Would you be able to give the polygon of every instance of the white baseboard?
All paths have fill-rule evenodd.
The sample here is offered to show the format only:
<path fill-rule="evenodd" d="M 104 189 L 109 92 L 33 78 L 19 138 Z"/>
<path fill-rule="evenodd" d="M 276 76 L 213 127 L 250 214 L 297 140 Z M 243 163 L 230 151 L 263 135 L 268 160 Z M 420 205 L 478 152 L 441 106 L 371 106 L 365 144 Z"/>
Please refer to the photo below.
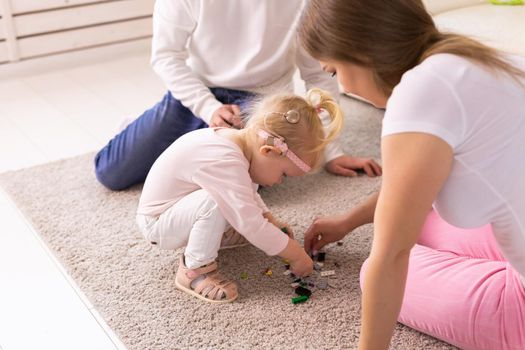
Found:
<path fill-rule="evenodd" d="M 151 38 L 147 38 L 130 41 L 85 49 L 24 60 L 19 62 L 0 64 L 0 81 L 4 79 L 22 77 L 37 74 L 45 73 L 66 68 L 101 62 L 125 56 L 140 54 L 148 54 L 151 49 Z"/>

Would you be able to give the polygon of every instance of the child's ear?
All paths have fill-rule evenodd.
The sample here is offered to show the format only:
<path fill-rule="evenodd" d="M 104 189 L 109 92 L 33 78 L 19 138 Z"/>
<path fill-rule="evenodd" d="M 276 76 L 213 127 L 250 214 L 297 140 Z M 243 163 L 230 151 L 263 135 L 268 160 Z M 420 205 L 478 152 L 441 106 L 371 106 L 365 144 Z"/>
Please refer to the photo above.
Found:
<path fill-rule="evenodd" d="M 282 154 L 281 150 L 280 150 L 274 146 L 264 145 L 260 147 L 260 154 L 264 156 L 268 156 L 270 154 L 280 155 Z"/>

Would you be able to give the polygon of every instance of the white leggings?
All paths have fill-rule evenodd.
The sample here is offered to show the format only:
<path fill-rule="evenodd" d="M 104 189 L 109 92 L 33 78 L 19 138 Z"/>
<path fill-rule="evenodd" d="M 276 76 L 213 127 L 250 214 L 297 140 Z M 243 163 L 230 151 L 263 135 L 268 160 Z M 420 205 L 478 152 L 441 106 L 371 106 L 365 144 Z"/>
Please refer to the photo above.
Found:
<path fill-rule="evenodd" d="M 191 193 L 172 206 L 157 218 L 138 214 L 136 219 L 140 229 L 145 238 L 154 244 L 158 244 L 161 249 L 176 249 L 186 246 L 184 254 L 186 266 L 191 269 L 197 268 L 212 262 L 217 258 L 218 252 L 223 234 L 230 226 L 221 213 L 216 203 L 207 192 L 201 189 Z"/>

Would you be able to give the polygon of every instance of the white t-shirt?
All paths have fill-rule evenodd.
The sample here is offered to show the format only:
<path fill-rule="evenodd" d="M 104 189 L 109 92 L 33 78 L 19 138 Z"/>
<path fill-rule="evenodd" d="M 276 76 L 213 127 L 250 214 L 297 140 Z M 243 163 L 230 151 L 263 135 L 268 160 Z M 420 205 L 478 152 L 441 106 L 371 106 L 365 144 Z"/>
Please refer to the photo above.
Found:
<path fill-rule="evenodd" d="M 209 87 L 218 87 L 248 91 L 262 94 L 293 91 L 292 75 L 298 67 L 307 89 L 318 87 L 331 93 L 334 98 L 338 99 L 339 92 L 336 79 L 322 71 L 319 63 L 309 55 L 297 42 L 296 28 L 305 0 L 212 0 L 156 0 L 153 18 L 152 63 L 154 69 L 176 99 L 209 124 L 214 111 L 223 105 L 210 92 Z M 326 150 L 326 161 L 330 160 L 344 154 L 341 145 L 335 141 Z"/>
<path fill-rule="evenodd" d="M 454 157 L 451 172 L 433 206 L 447 222 L 458 227 L 473 228 L 491 223 L 497 240 L 504 256 L 521 275 L 525 285 L 525 213 L 525 79 L 520 79 L 524 86 L 519 85 L 516 80 L 503 73 L 495 73 L 466 59 L 450 54 L 437 54 L 427 59 L 421 64 L 403 75 L 401 82 L 395 88 L 388 102 L 383 125 L 382 136 L 405 132 L 421 132 L 434 135 L 442 139 L 452 147 Z M 525 57 L 507 56 L 517 68 L 525 70 Z"/>
<path fill-rule="evenodd" d="M 276 255 L 285 248 L 289 239 L 282 231 L 263 217 L 263 212 L 269 212 L 263 201 L 257 192 L 257 185 L 252 182 L 249 173 L 249 163 L 240 148 L 230 140 L 217 134 L 214 128 L 205 128 L 188 133 L 179 138 L 168 148 L 161 155 L 154 163 L 146 179 L 139 202 L 137 214 L 152 216 L 158 216 L 188 194 L 200 189 L 207 191 L 217 204 L 224 217 L 230 225 L 254 245 L 269 255 Z"/>

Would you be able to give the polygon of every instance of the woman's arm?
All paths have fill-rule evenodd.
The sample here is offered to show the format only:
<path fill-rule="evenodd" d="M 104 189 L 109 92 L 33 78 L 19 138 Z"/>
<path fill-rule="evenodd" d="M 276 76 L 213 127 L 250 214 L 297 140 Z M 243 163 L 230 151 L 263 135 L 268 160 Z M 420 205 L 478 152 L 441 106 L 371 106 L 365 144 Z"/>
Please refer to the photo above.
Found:
<path fill-rule="evenodd" d="M 317 251 L 327 244 L 341 240 L 350 232 L 356 228 L 369 223 L 373 222 L 374 213 L 378 197 L 378 193 L 374 193 L 367 198 L 364 202 L 354 207 L 347 212 L 339 215 L 319 218 L 315 219 L 306 232 L 304 236 L 304 247 L 307 252 L 313 251 Z"/>
<path fill-rule="evenodd" d="M 400 311 L 403 298 L 410 251 L 416 242 L 427 215 L 438 193 L 449 174 L 453 157 L 452 148 L 440 138 L 425 133 L 402 133 L 383 137 L 382 144 L 383 168 L 383 179 L 374 217 L 374 238 L 372 248 L 364 278 L 362 322 L 359 349 L 387 349 Z"/>

